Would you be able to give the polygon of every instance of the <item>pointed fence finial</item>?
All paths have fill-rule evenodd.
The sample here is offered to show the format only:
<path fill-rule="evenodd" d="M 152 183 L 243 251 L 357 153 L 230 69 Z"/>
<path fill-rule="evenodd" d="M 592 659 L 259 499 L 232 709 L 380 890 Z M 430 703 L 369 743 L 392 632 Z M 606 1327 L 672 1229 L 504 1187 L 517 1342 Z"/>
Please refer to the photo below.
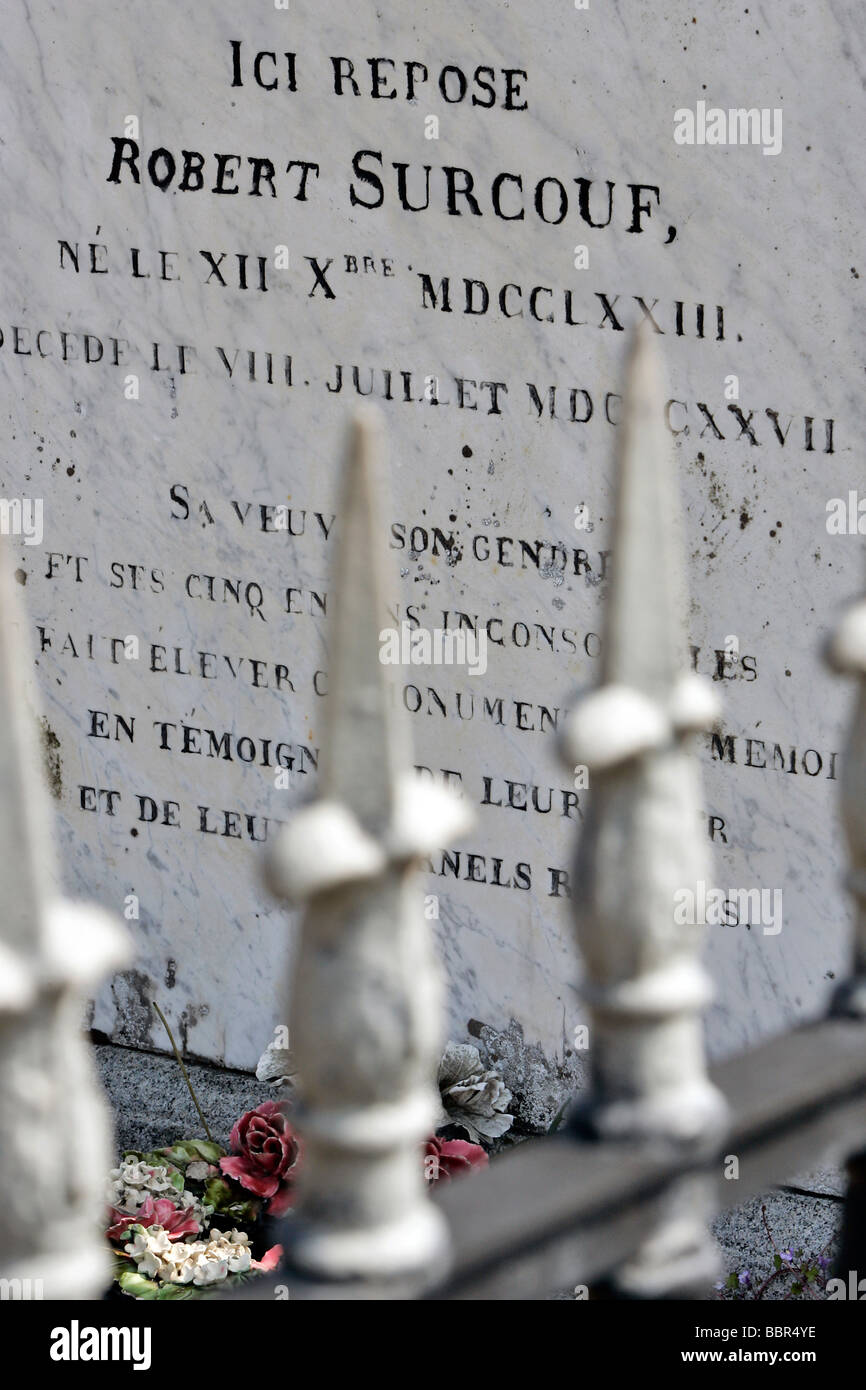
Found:
<path fill-rule="evenodd" d="M 573 905 L 585 973 L 584 994 L 589 1004 L 593 1093 L 580 1112 L 582 1125 L 601 1137 L 656 1137 L 695 1142 L 722 1128 L 726 1106 L 706 1076 L 701 1013 L 711 994 L 699 957 L 705 937 L 701 906 L 709 865 L 698 821 L 701 807 L 697 771 L 688 736 L 711 725 L 718 713 L 712 692 L 686 665 L 685 596 L 672 451 L 664 424 L 661 373 L 649 332 L 636 334 L 628 366 L 618 452 L 612 576 L 606 605 L 601 687 L 580 699 L 566 722 L 562 743 L 568 763 L 589 769 L 587 810 L 577 858 Z"/>
<path fill-rule="evenodd" d="M 0 1279 L 19 1296 L 66 1300 L 99 1297 L 111 1280 L 110 1261 L 104 1239 L 104 1187 L 112 1156 L 108 1119 L 81 1029 L 87 996 L 105 973 L 126 963 L 129 951 L 123 931 L 103 909 L 66 902 L 56 897 L 50 816 L 36 741 L 36 717 L 25 695 L 24 673 L 29 667 L 29 655 L 13 581 L 7 543 L 0 547 L 0 879 L 4 886 L 0 920 L 0 1192 Z"/>
<path fill-rule="evenodd" d="M 315 804 L 297 813 L 279 837 L 269 867 L 271 889 L 294 904 L 306 903 L 294 973 L 290 1018 L 299 1092 L 298 1124 L 305 1146 L 305 1161 L 290 1232 L 290 1265 L 300 1272 L 323 1280 L 390 1280 L 441 1274 L 446 1252 L 445 1224 L 426 1196 L 421 1143 L 434 1124 L 437 1111 L 434 1081 L 440 1034 L 439 975 L 415 873 L 425 855 L 471 825 L 469 809 L 448 790 L 420 781 L 411 768 L 408 733 L 380 649 L 380 634 L 387 623 L 387 558 L 383 540 L 382 431 L 377 412 L 369 408 L 357 414 L 352 430 L 340 518 L 341 536 L 330 652 L 329 690 L 320 790 Z"/>
<path fill-rule="evenodd" d="M 832 1012 L 866 1019 L 866 597 L 852 605 L 844 615 L 827 645 L 826 655 L 829 666 L 838 673 L 857 677 L 857 690 L 848 739 L 840 776 L 841 810 L 848 847 L 850 865 L 846 883 L 855 903 L 855 921 L 850 976 L 840 984 L 833 997 Z"/>

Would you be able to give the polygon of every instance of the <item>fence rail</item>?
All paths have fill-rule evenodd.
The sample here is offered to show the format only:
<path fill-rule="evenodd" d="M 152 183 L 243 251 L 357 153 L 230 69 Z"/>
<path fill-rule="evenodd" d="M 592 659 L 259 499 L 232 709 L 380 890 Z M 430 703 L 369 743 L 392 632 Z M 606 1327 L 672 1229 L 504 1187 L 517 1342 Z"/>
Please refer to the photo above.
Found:
<path fill-rule="evenodd" d="M 495 1161 L 482 1183 L 454 1183 L 437 1199 L 452 1231 L 453 1271 L 432 1296 L 444 1298 L 539 1298 L 580 1283 L 602 1283 L 646 1240 L 664 1217 L 663 1195 L 674 1180 L 699 1172 L 711 1177 L 717 1209 L 739 1205 L 833 1150 L 844 1154 L 862 1147 L 866 1129 L 866 1023 L 858 1020 L 822 1019 L 710 1069 L 711 1080 L 727 1101 L 732 1123 L 724 1142 L 700 1157 L 560 1137 L 529 1141 Z M 859 1220 L 847 1225 L 846 1268 L 866 1269 L 866 1224 Z M 734 1182 L 723 1178 L 724 1157 L 737 1155 L 740 1175 Z"/>

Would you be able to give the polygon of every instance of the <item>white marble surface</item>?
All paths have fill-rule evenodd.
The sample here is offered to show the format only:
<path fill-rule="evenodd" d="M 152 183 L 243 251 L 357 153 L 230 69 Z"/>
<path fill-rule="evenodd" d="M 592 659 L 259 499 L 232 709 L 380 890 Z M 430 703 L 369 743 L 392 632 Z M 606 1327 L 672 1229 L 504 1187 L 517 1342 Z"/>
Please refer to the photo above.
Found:
<path fill-rule="evenodd" d="M 758 675 L 719 682 L 737 765 L 701 751 L 707 813 L 724 819 L 728 844 L 717 843 L 717 884 L 784 890 L 784 930 L 709 927 L 709 964 L 718 995 L 708 1020 L 710 1051 L 728 1053 L 819 1008 L 843 967 L 848 920 L 829 754 L 843 748 L 847 690 L 819 665 L 818 646 L 838 607 L 862 582 L 862 541 L 825 532 L 825 502 L 862 485 L 862 283 L 857 234 L 864 200 L 855 4 L 603 6 L 580 12 L 557 0 L 518 4 L 383 4 L 185 5 L 156 0 L 144 7 L 9 0 L 3 30 L 0 352 L 4 496 L 44 497 L 44 543 L 18 546 L 32 626 L 52 632 L 36 668 L 53 748 L 66 889 L 119 911 L 138 895 L 137 966 L 96 1001 L 93 1025 L 118 1038 L 162 1045 L 147 1000 L 156 996 L 193 1053 L 251 1069 L 281 1016 L 282 979 L 296 928 L 261 889 L 262 846 L 199 831 L 199 805 L 280 819 L 313 787 L 309 771 L 277 789 L 271 767 L 160 749 L 155 720 L 316 748 L 324 721 L 313 673 L 328 666 L 328 625 L 306 594 L 326 592 L 339 533 L 335 472 L 353 392 L 328 393 L 335 366 L 392 371 L 390 524 L 455 532 L 459 561 L 396 549 L 395 601 L 434 628 L 453 610 L 555 630 L 555 649 L 491 644 L 484 677 L 446 667 L 407 671 L 403 680 L 439 691 L 447 711 L 412 717 L 418 763 L 460 771 L 479 823 L 461 850 L 461 879 L 431 877 L 441 914 L 434 926 L 449 976 L 449 1034 L 463 1038 L 469 1018 L 503 1027 L 516 1016 L 529 1040 L 560 1056 L 583 1017 L 575 985 L 579 971 L 565 899 L 551 897 L 549 867 L 568 869 L 578 821 L 507 808 L 503 779 L 554 789 L 554 808 L 570 786 L 538 707 L 560 708 L 598 672 L 582 641 L 599 628 L 614 429 L 605 419 L 605 393 L 618 391 L 626 334 L 601 325 L 603 293 L 626 324 L 654 301 L 675 406 L 672 413 L 686 512 L 692 640 L 707 675 L 731 633 Z M 215 152 L 250 156 L 319 162 L 305 202 L 294 199 L 299 173 L 276 173 L 277 198 L 109 184 L 112 146 L 128 114 L 138 115 L 142 149 L 202 150 L 211 185 Z M 438 95 L 371 101 L 367 57 L 496 68 L 524 68 L 527 112 L 446 104 Z M 783 151 L 675 145 L 674 110 L 699 102 L 784 110 Z M 493 553 L 502 536 L 587 549 L 591 576 L 520 567 L 520 546 Z M 240 606 L 185 595 L 189 573 L 260 583 L 266 622 Z M 349 203 L 352 157 L 359 149 L 382 151 L 386 201 L 378 211 Z M 297 53 L 298 92 L 252 85 L 253 53 Z M 495 299 L 505 283 L 554 289 L 535 302 L 555 323 L 500 316 Z M 521 222 L 493 216 L 490 183 L 502 171 L 523 176 L 528 211 Z M 446 214 L 444 165 L 472 170 L 482 216 Z M 393 161 L 412 163 L 412 198 L 424 163 L 432 164 L 430 211 L 400 210 Z M 265 353 L 292 354 L 293 387 L 247 379 L 245 352 Z M 536 182 L 561 178 L 571 206 L 560 226 L 542 223 L 531 205 Z M 536 417 L 526 382 L 566 411 L 572 387 L 593 399 L 588 423 Z M 303 535 L 254 531 L 258 507 L 283 504 L 307 515 Z M 749 737 L 796 751 L 796 774 L 745 765 Z M 488 415 L 489 389 L 475 389 L 478 410 L 458 409 L 455 377 L 507 382 L 500 415 Z M 579 218 L 577 178 L 593 179 L 593 216 L 614 181 L 612 225 L 593 230 Z M 452 313 L 422 310 L 418 272 L 451 277 Z M 269 257 L 269 293 L 237 289 L 237 255 Z M 193 345 L 188 373 L 150 371 L 152 343 Z M 366 94 L 334 96 L 328 55 L 351 56 Z M 178 802 L 178 827 L 137 821 L 137 794 Z M 660 187 L 642 234 L 630 233 L 630 182 Z M 134 739 L 88 737 L 92 709 L 134 720 Z M 151 643 L 185 668 L 203 651 L 208 679 L 150 671 Z M 462 314 L 462 277 L 485 281 L 492 293 L 487 316 Z M 59 361 L 61 330 L 80 359 L 84 332 L 103 340 L 103 362 Z M 113 816 L 81 810 L 81 786 L 120 791 Z M 760 445 L 743 436 L 723 394 L 731 372 Z M 107 638 L 140 637 L 140 659 L 111 661 Z M 226 288 L 207 278 L 203 248 L 234 270 Z M 335 299 L 325 299 L 305 257 L 327 261 Z M 241 40 L 246 86 L 232 89 L 230 40 Z M 528 863 L 532 891 L 494 885 L 495 859 L 503 882 Z M 50 579 L 48 553 L 87 557 L 80 584 L 65 557 Z M 79 244 L 81 273 L 60 266 L 59 240 Z M 344 256 L 375 257 L 376 274 L 346 274 Z M 820 776 L 805 776 L 801 756 L 811 747 L 824 759 Z M 483 716 L 483 698 L 504 700 L 502 728 Z M 127 340 L 126 366 L 109 366 L 111 336 Z M 422 401 L 424 376 L 439 377 L 442 405 Z M 457 717 L 456 692 L 475 695 L 475 719 Z M 694 303 L 706 304 L 705 341 L 694 338 Z M 172 283 L 158 281 L 158 250 L 170 251 Z M 131 278 L 129 248 L 136 247 L 150 279 Z M 594 529 L 575 531 L 574 508 L 586 503 Z M 128 372 L 140 375 L 140 400 L 123 398 Z M 565 290 L 585 326 L 563 323 Z M 490 542 L 491 559 L 472 559 L 473 536 Z M 276 665 L 287 667 L 294 689 L 274 689 Z M 724 305 L 725 342 L 715 342 L 715 305 Z M 824 453 L 824 418 L 834 418 L 834 453 Z M 574 246 L 589 246 L 589 269 L 574 269 Z M 274 269 L 274 247 L 286 244 L 291 269 Z M 413 372 L 412 404 L 403 403 L 401 370 Z M 439 141 L 423 138 L 429 114 L 440 117 Z M 813 417 L 814 451 L 804 450 L 804 416 Z M 719 440 L 696 404 L 704 402 L 726 439 Z M 676 300 L 691 336 L 675 336 Z M 169 492 L 187 488 L 189 518 Z M 280 598 L 300 589 L 291 615 Z"/>

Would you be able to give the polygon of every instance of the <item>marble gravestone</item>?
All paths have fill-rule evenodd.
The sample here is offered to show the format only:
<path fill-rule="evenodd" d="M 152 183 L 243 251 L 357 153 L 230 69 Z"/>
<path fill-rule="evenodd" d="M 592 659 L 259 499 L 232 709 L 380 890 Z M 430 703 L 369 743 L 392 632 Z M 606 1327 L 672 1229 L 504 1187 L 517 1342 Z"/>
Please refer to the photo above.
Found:
<path fill-rule="evenodd" d="M 433 855 L 428 890 L 447 978 L 450 1035 L 465 1039 L 470 1019 L 504 1029 L 514 1019 L 554 1065 L 582 1020 L 567 878 L 586 796 L 557 759 L 556 729 L 576 687 L 597 679 L 621 371 L 630 328 L 651 319 L 671 383 L 665 410 L 680 470 L 688 542 L 691 659 L 724 697 L 723 726 L 698 744 L 718 886 L 782 891 L 783 915 L 708 926 L 708 961 L 718 997 L 707 1021 L 710 1052 L 727 1054 L 820 1008 L 843 964 L 848 924 L 836 806 L 848 694 L 820 665 L 821 638 L 863 577 L 855 492 L 862 479 L 862 259 L 855 247 L 866 182 L 858 141 L 857 5 L 828 0 L 774 12 L 733 3 L 652 5 L 379 2 L 117 5 L 8 0 L 2 36 L 2 498 L 27 611 L 67 888 L 127 917 L 138 959 L 95 1000 L 91 1025 L 119 1042 L 164 1048 L 149 1002 L 156 997 L 191 1055 L 250 1070 L 282 1017 L 283 977 L 297 926 L 262 888 L 264 846 L 315 785 L 329 662 L 329 585 L 341 532 L 336 479 L 351 411 L 362 396 L 380 405 L 390 437 L 390 502 L 382 520 L 394 561 L 393 625 L 483 633 L 476 668 L 445 662 L 396 669 L 419 765 L 473 803 L 476 830 Z M 739 130 L 725 118 L 742 107 L 766 118 Z M 844 499 L 848 526 L 827 526 L 831 499 Z"/>

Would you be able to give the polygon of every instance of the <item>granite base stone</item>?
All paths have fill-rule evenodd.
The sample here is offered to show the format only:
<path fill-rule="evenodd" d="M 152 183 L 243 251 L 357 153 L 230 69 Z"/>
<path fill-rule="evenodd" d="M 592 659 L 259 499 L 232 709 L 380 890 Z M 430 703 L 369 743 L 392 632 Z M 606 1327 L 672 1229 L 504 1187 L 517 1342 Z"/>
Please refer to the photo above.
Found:
<path fill-rule="evenodd" d="M 203 1137 L 202 1124 L 174 1057 L 123 1048 L 106 1044 L 93 1047 L 97 1069 L 114 1114 L 116 1152 L 121 1153 L 126 1149 L 145 1150 L 163 1146 L 180 1138 Z M 267 1087 L 251 1074 L 184 1062 L 214 1140 L 227 1146 L 231 1128 L 241 1114 L 272 1097 Z"/>
<path fill-rule="evenodd" d="M 773 1272 L 775 1252 L 802 1251 L 804 1260 L 813 1265 L 821 1254 L 832 1261 L 836 1251 L 842 1221 L 843 1203 L 832 1191 L 809 1194 L 780 1189 L 772 1190 L 722 1214 L 713 1223 L 712 1229 L 721 1253 L 723 1274 L 749 1272 L 752 1291 Z M 790 1293 L 791 1277 L 778 1277 L 764 1292 L 763 1301 L 783 1299 Z M 762 1214 L 762 1206 L 766 1209 L 766 1227 Z M 767 1225 L 775 1243 L 775 1250 L 767 1231 Z"/>

